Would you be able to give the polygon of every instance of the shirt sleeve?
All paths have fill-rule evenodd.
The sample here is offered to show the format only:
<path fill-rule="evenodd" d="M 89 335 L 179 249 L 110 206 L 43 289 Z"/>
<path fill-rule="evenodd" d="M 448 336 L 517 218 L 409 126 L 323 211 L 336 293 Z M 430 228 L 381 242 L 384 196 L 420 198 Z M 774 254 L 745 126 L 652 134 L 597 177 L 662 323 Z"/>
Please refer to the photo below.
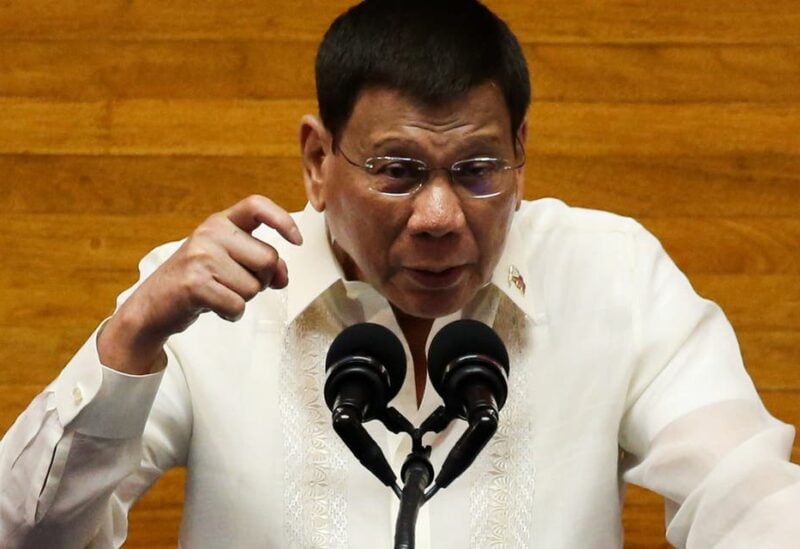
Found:
<path fill-rule="evenodd" d="M 635 303 L 635 339 L 639 350 L 627 409 L 621 425 L 620 444 L 628 454 L 623 463 L 624 479 L 664 495 L 666 502 L 667 538 L 675 547 L 693 549 L 754 547 L 765 548 L 792 547 L 800 537 L 800 525 L 795 516 L 800 506 L 800 467 L 789 462 L 795 429 L 773 418 L 765 409 L 743 365 L 733 329 L 718 306 L 699 297 L 653 236 L 641 230 L 634 239 L 636 294 Z"/>
<path fill-rule="evenodd" d="M 95 332 L 71 360 L 60 374 L 24 411 L 0 441 L 0 539 L 3 547 L 120 547 L 127 533 L 127 511 L 139 496 L 168 468 L 185 461 L 191 424 L 190 401 L 179 359 L 167 348 L 167 368 L 158 372 L 142 376 L 127 375 L 102 365 L 98 357 Z M 160 262 L 157 249 L 141 262 L 142 281 Z M 130 294 L 130 290 L 120 297 L 119 303 Z"/>

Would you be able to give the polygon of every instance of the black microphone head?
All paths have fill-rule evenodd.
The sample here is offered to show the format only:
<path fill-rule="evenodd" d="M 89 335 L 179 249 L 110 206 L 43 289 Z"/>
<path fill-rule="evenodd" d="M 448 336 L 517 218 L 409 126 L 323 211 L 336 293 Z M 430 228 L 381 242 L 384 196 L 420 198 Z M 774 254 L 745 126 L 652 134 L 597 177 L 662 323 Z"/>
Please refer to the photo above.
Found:
<path fill-rule="evenodd" d="M 333 340 L 326 357 L 326 371 L 328 375 L 324 390 L 327 405 L 331 410 L 338 391 L 338 386 L 342 380 L 351 376 L 359 376 L 374 385 L 371 389 L 373 393 L 372 411 L 383 407 L 397 395 L 405 377 L 406 371 L 406 355 L 400 340 L 386 327 L 372 323 L 359 323 L 346 328 Z"/>
<path fill-rule="evenodd" d="M 499 410 L 504 405 L 507 395 L 507 384 L 506 377 L 509 371 L 509 357 L 504 343 L 492 328 L 478 321 L 470 319 L 461 319 L 448 324 L 437 333 L 430 345 L 428 355 L 428 372 L 435 390 L 440 394 L 449 408 L 459 407 L 455 402 L 457 389 L 452 383 L 460 384 L 465 376 L 477 375 L 493 389 Z"/>

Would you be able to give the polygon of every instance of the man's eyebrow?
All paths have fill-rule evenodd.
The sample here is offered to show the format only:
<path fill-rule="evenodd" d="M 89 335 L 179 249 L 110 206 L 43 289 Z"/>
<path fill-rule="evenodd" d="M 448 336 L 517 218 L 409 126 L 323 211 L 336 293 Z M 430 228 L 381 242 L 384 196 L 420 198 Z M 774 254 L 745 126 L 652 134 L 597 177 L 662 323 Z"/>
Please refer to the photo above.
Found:
<path fill-rule="evenodd" d="M 476 134 L 466 138 L 461 144 L 462 149 L 477 149 L 487 147 L 496 148 L 502 146 L 504 143 L 500 136 L 494 133 L 488 133 L 484 134 Z"/>
<path fill-rule="evenodd" d="M 459 148 L 465 150 L 487 147 L 495 148 L 503 144 L 502 138 L 494 132 L 490 133 L 488 132 L 483 134 L 478 133 L 463 137 L 457 138 L 459 142 Z M 378 151 L 396 148 L 401 149 L 410 149 L 424 152 L 424 146 L 419 142 L 411 138 L 399 136 L 386 136 L 375 141 L 372 145 L 372 149 Z"/>
<path fill-rule="evenodd" d="M 385 149 L 395 147 L 404 147 L 419 148 L 420 146 L 414 139 L 392 136 L 388 136 L 377 140 L 377 141 L 372 144 L 372 148 L 377 149 Z"/>

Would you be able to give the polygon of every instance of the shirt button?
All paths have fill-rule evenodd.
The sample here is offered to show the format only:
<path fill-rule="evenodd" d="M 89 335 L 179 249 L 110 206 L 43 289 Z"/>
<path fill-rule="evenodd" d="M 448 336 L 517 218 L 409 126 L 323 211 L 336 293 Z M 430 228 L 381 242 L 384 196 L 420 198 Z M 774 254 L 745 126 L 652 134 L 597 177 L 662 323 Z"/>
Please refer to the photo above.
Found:
<path fill-rule="evenodd" d="M 74 402 L 75 405 L 79 405 L 83 400 L 83 396 L 80 387 L 77 386 L 73 388 L 72 394 Z"/>

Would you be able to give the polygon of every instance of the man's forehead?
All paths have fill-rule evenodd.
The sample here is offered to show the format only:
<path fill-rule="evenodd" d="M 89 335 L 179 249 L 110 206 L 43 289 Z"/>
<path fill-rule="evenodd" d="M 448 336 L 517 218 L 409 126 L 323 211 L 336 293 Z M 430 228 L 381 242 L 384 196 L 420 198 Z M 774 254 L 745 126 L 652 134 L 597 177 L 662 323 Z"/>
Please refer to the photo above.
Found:
<path fill-rule="evenodd" d="M 368 88 L 360 94 L 344 132 L 361 141 L 369 141 L 372 146 L 396 144 L 421 138 L 430 139 L 459 137 L 461 142 L 486 143 L 502 143 L 510 138 L 510 118 L 503 96 L 493 84 L 487 83 L 473 88 L 453 100 L 432 104 L 422 102 L 397 90 L 385 88 Z"/>

